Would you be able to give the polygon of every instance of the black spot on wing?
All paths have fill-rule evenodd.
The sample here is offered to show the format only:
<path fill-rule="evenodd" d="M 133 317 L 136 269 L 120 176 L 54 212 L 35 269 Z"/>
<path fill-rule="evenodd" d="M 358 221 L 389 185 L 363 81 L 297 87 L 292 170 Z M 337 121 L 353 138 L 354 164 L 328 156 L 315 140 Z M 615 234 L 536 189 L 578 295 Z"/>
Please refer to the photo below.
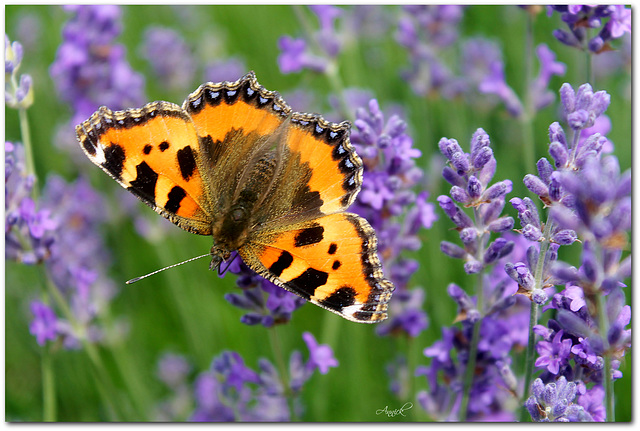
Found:
<path fill-rule="evenodd" d="M 145 161 L 136 166 L 137 175 L 135 180 L 131 181 L 128 190 L 145 200 L 155 203 L 155 189 L 158 177 L 158 175 Z"/>
<path fill-rule="evenodd" d="M 188 182 L 196 168 L 196 163 L 194 155 L 191 146 L 187 146 L 177 151 L 177 159 L 180 170 L 182 176 L 184 180 Z"/>
<path fill-rule="evenodd" d="M 308 185 L 303 186 L 305 187 L 300 187 L 297 191 L 293 199 L 292 204 L 292 209 L 301 208 L 319 208 L 323 205 L 324 201 L 322 200 L 318 191 L 311 191 Z"/>
<path fill-rule="evenodd" d="M 170 145 L 169 144 L 167 141 L 163 141 L 159 146 L 160 151 L 163 152 L 168 149 Z"/>
<path fill-rule="evenodd" d="M 335 260 L 332 265 L 332 269 L 335 270 L 339 269 L 341 265 L 341 262 L 339 260 Z"/>
<path fill-rule="evenodd" d="M 104 148 L 105 161 L 102 165 L 108 172 L 112 174 L 115 178 L 120 179 L 122 173 L 124 161 L 126 157 L 123 147 L 115 143 L 110 143 L 112 144 Z"/>
<path fill-rule="evenodd" d="M 337 249 L 338 248 L 336 243 L 331 243 L 329 247 L 328 252 L 331 256 L 332 255 L 336 253 Z"/>
<path fill-rule="evenodd" d="M 174 186 L 171 190 L 168 195 L 168 200 L 165 206 L 166 210 L 173 213 L 176 213 L 180 207 L 181 201 L 187 195 L 184 189 L 178 186 Z"/>
<path fill-rule="evenodd" d="M 285 269 L 289 267 L 293 261 L 293 257 L 288 251 L 283 251 L 280 255 L 277 261 L 272 264 L 269 268 L 270 272 L 279 277 Z"/>
<path fill-rule="evenodd" d="M 328 273 L 326 272 L 316 270 L 312 268 L 309 268 L 286 284 L 289 288 L 295 292 L 299 292 L 307 296 L 302 296 L 307 299 L 315 294 L 315 289 L 325 284 L 328 278 Z"/>
<path fill-rule="evenodd" d="M 143 153 L 146 155 L 150 154 L 151 150 L 152 150 L 152 146 L 148 144 L 146 144 L 143 149 Z"/>
<path fill-rule="evenodd" d="M 316 225 L 311 227 L 303 229 L 297 233 L 294 239 L 294 243 L 295 247 L 300 247 L 315 244 L 323 240 L 324 234 L 324 226 Z"/>
<path fill-rule="evenodd" d="M 320 304 L 329 308 L 340 311 L 345 307 L 352 306 L 355 302 L 356 291 L 352 287 L 348 286 L 343 286 L 334 292 L 329 296 L 320 302 Z"/>
<path fill-rule="evenodd" d="M 224 150 L 225 146 L 224 141 L 216 141 L 214 142 L 211 136 L 207 134 L 207 136 L 199 138 L 199 146 L 202 150 L 201 156 L 205 165 L 210 168 L 213 169 L 220 158 Z"/>

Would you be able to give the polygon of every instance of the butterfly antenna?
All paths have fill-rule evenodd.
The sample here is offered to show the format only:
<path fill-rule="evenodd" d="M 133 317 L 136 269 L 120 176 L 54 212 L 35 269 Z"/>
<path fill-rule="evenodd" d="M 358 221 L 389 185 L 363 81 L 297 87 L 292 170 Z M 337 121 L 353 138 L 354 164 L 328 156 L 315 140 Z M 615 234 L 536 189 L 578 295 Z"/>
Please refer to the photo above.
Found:
<path fill-rule="evenodd" d="M 196 257 L 191 258 L 182 262 L 177 263 L 157 270 L 142 276 L 131 279 L 127 281 L 126 280 L 126 284 L 132 284 L 143 279 L 163 271 L 172 268 L 176 267 L 195 260 L 205 257 L 210 256 L 210 252 Z"/>

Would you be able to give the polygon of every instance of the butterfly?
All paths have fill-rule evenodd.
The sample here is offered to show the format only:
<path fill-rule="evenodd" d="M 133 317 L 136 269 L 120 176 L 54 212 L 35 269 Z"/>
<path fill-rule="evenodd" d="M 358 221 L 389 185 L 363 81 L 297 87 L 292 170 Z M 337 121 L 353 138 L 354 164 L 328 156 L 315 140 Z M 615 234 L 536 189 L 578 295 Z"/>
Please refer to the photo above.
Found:
<path fill-rule="evenodd" d="M 373 323 L 386 319 L 386 309 L 395 286 L 384 276 L 377 252 L 377 240 L 374 230 L 365 219 L 346 210 L 354 201 L 363 183 L 363 164 L 349 140 L 350 122 L 330 123 L 318 115 L 294 112 L 277 92 L 268 91 L 257 82 L 254 72 L 250 72 L 236 82 L 204 83 L 181 106 L 163 101 L 152 102 L 140 108 L 114 112 L 103 106 L 76 128 L 77 139 L 89 159 L 142 201 L 182 229 L 196 234 L 213 236 L 210 269 L 216 268 L 235 251 L 253 271 L 277 285 L 351 321 Z"/>

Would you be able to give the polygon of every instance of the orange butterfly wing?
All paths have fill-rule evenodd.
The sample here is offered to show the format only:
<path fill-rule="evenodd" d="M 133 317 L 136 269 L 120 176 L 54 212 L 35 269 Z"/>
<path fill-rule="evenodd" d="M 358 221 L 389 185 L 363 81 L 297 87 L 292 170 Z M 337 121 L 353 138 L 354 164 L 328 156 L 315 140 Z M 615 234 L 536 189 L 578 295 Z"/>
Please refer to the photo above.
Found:
<path fill-rule="evenodd" d="M 303 223 L 283 232 L 270 232 L 269 228 L 239 252 L 244 261 L 261 275 L 278 285 L 312 302 L 353 321 L 372 323 L 385 319 L 388 301 L 393 290 L 393 284 L 385 279 L 376 253 L 377 243 L 373 230 L 365 219 L 350 213 L 336 213 Z"/>
<path fill-rule="evenodd" d="M 211 233 L 211 215 L 208 211 L 208 198 L 198 162 L 198 137 L 191 119 L 179 106 L 165 102 L 153 102 L 139 109 L 114 112 L 103 106 L 87 120 L 76 127 L 76 133 L 82 148 L 91 161 L 100 167 L 119 183 L 156 211 L 182 228 L 197 234 L 207 235 Z"/>

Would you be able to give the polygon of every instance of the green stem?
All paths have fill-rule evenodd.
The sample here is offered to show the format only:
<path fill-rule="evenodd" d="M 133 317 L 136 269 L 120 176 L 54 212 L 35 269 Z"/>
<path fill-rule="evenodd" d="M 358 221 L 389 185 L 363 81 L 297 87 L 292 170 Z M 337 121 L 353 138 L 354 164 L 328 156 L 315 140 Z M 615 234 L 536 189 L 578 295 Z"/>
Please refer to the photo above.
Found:
<path fill-rule="evenodd" d="M 295 414 L 294 395 L 291 389 L 286 365 L 284 360 L 284 356 L 281 347 L 279 338 L 277 332 L 277 327 L 275 324 L 272 328 L 268 328 L 267 331 L 269 334 L 270 343 L 281 380 L 285 397 L 290 411 L 290 420 L 294 422 L 298 420 Z"/>
<path fill-rule="evenodd" d="M 597 293 L 598 299 L 598 310 L 599 330 L 605 344 L 604 353 L 603 383 L 603 388 L 605 393 L 604 398 L 606 413 L 606 422 L 615 422 L 614 397 L 612 374 L 612 364 L 610 351 L 607 339 L 607 335 L 609 331 L 609 321 L 606 309 L 606 300 L 604 295 L 600 292 Z"/>
<path fill-rule="evenodd" d="M 534 353 L 535 345 L 535 335 L 532 328 L 538 323 L 539 307 L 535 302 L 531 301 L 530 315 L 528 336 L 528 340 L 525 358 L 524 379 L 524 384 L 523 395 L 520 402 L 521 407 L 520 412 L 519 422 L 523 422 L 527 421 L 529 417 L 528 410 L 524 406 L 524 402 L 528 395 L 529 390 L 533 374 L 534 361 L 535 357 Z"/>
<path fill-rule="evenodd" d="M 26 171 L 27 175 L 33 175 L 37 181 L 37 178 L 33 156 L 33 151 L 30 133 L 29 123 L 28 119 L 27 110 L 23 108 L 18 109 L 19 119 L 21 134 L 22 139 L 25 150 L 25 159 Z M 37 190 L 34 184 L 33 191 Z M 37 191 L 35 192 L 37 196 Z"/>
<path fill-rule="evenodd" d="M 339 104 L 344 116 L 352 122 L 355 120 L 355 116 L 345 98 L 344 87 L 338 73 L 338 67 L 336 61 L 330 61 L 325 72 L 333 91 L 338 97 Z M 302 5 L 294 5 L 293 9 L 297 19 L 307 37 L 305 39 L 308 41 L 312 51 L 319 53 L 323 53 L 323 49 L 312 36 L 313 32 L 312 27 L 306 15 L 303 11 Z"/>
<path fill-rule="evenodd" d="M 407 345 L 405 349 L 407 353 L 407 367 L 408 373 L 407 378 L 406 393 L 405 397 L 401 400 L 403 404 L 407 401 L 410 401 L 416 404 L 415 387 L 416 378 L 415 374 L 415 370 L 417 366 L 418 350 L 418 345 L 415 338 L 407 336 L 405 337 Z M 410 420 L 414 421 L 418 421 L 417 413 L 419 409 L 412 409 L 409 410 Z"/>
<path fill-rule="evenodd" d="M 584 46 L 583 51 L 585 54 L 585 77 L 586 81 L 584 82 L 589 82 L 595 89 L 595 79 L 593 71 L 593 66 L 592 61 L 593 57 L 589 51 L 588 46 Z M 584 40 L 587 41 L 591 39 L 589 28 L 585 27 L 586 34 Z"/>
<path fill-rule="evenodd" d="M 52 353 L 49 345 L 46 345 L 43 350 L 41 366 L 42 372 L 43 398 L 43 422 L 56 422 L 56 403 L 55 380 L 55 376 L 52 365 Z"/>
<path fill-rule="evenodd" d="M 463 395 L 460 408 L 459 419 L 461 422 L 466 420 L 467 416 L 467 409 L 474 377 L 476 364 L 480 328 L 482 321 L 482 316 L 479 320 L 473 323 L 472 336 L 469 348 L 469 355 L 463 379 Z M 485 251 L 489 236 L 481 222 L 481 217 L 477 208 L 474 208 L 474 223 L 479 232 L 484 232 L 477 238 L 477 254 L 476 259 L 481 262 Z M 486 270 L 486 266 L 478 275 L 478 280 L 476 293 L 477 301 L 476 308 L 481 314 L 483 309 L 484 295 L 484 275 Z"/>
<path fill-rule="evenodd" d="M 475 370 L 480 330 L 482 319 L 480 319 L 473 324 L 473 330 L 472 337 L 469 349 L 469 355 L 463 381 L 463 397 L 461 402 L 460 413 L 459 417 L 461 422 L 466 422 L 468 405 Z M 478 303 L 480 303 L 481 298 L 481 294 L 478 292 Z M 483 278 L 481 272 L 478 277 Z M 482 291 L 482 285 L 480 290 L 478 291 Z"/>
<path fill-rule="evenodd" d="M 114 400 L 116 391 L 108 374 L 102 362 L 95 346 L 86 340 L 85 334 L 83 333 L 84 329 L 76 321 L 69 306 L 59 290 L 45 274 L 45 284 L 49 293 L 64 316 L 69 322 L 79 333 L 78 337 L 81 341 L 82 345 L 90 360 L 97 387 L 114 421 L 122 420 L 123 416 L 119 410 Z"/>
<path fill-rule="evenodd" d="M 355 116 L 347 101 L 345 97 L 344 88 L 342 81 L 338 73 L 338 69 L 334 62 L 332 62 L 326 73 L 333 91 L 337 95 L 340 106 L 344 116 L 353 123 L 355 120 Z"/>
<path fill-rule="evenodd" d="M 533 329 L 538 322 L 539 314 L 539 306 L 532 301 L 531 306 L 528 336 L 528 342 L 525 357 L 525 367 L 524 371 L 525 375 L 524 382 L 523 394 L 520 401 L 521 410 L 520 411 L 520 422 L 524 422 L 529 417 L 528 412 L 524 404 L 528 396 L 534 369 L 535 349 L 535 335 Z M 542 289 L 544 284 L 543 275 L 544 263 L 549 247 L 550 243 L 549 239 L 553 228 L 553 223 L 548 215 L 546 222 L 537 262 L 534 275 L 535 282 L 534 289 Z"/>

